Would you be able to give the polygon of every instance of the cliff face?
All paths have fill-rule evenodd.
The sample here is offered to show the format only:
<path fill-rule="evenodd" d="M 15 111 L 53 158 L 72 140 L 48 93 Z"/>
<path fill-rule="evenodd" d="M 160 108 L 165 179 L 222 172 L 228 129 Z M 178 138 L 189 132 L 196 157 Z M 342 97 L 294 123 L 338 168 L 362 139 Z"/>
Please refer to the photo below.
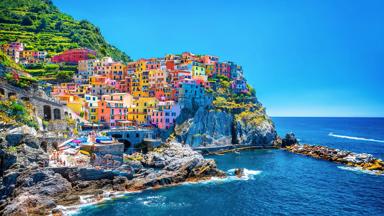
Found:
<path fill-rule="evenodd" d="M 233 116 L 225 112 L 221 112 L 210 110 L 206 107 L 200 107 L 194 115 L 193 117 L 187 119 L 180 124 L 177 125 L 175 129 L 178 141 L 182 142 L 194 147 L 203 146 L 211 146 L 230 145 L 232 142 L 232 130 Z M 183 112 L 190 112 L 190 110 L 183 110 Z"/>
<path fill-rule="evenodd" d="M 187 144 L 193 147 L 211 147 L 231 145 L 243 145 L 267 147 L 272 146 L 277 135 L 273 123 L 263 110 L 253 110 L 240 112 L 242 110 L 219 110 L 211 105 L 204 106 L 204 105 L 195 104 L 190 108 L 184 108 L 180 117 L 175 127 L 175 133 L 177 141 Z"/>
<path fill-rule="evenodd" d="M 238 143 L 244 145 L 253 145 L 267 147 L 271 147 L 276 139 L 277 135 L 274 125 L 270 118 L 264 114 L 265 115 L 258 115 L 256 111 L 252 112 L 254 113 L 249 113 L 245 112 L 244 114 L 242 113 L 236 116 L 235 125 L 235 130 L 234 132 L 236 136 Z M 243 117 L 245 114 L 245 118 Z"/>

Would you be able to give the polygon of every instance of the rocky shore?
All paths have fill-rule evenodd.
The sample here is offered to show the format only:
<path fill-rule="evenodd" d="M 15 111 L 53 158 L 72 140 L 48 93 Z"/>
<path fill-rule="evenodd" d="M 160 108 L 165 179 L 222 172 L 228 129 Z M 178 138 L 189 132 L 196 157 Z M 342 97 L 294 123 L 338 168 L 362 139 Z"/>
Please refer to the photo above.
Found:
<path fill-rule="evenodd" d="M 87 167 L 48 167 L 49 158 L 48 154 L 50 146 L 42 146 L 39 140 L 35 138 L 35 131 L 24 131 L 21 133 L 4 133 L 0 135 L 1 145 L 1 164 L 0 215 L 43 215 L 52 214 L 61 215 L 63 210 L 62 206 L 78 205 L 85 201 L 80 197 L 86 196 L 92 200 L 98 200 L 115 192 L 128 192 L 173 185 L 189 181 L 195 181 L 206 180 L 212 177 L 225 177 L 225 173 L 217 169 L 214 161 L 205 159 L 202 155 L 194 151 L 190 147 L 174 142 L 166 144 L 145 154 L 138 153 L 126 158 L 124 165 L 115 170 L 106 170 Z"/>
<path fill-rule="evenodd" d="M 303 144 L 304 145 L 298 143 L 294 135 L 295 134 L 288 134 L 282 141 L 281 147 L 285 150 L 294 153 L 309 156 L 314 158 L 321 159 L 350 166 L 359 168 L 364 170 L 368 170 L 373 172 L 377 174 L 384 174 L 384 162 L 380 159 L 374 157 L 370 154 L 362 153 L 356 153 L 349 151 L 341 150 L 328 147 L 324 146 L 313 145 Z"/>

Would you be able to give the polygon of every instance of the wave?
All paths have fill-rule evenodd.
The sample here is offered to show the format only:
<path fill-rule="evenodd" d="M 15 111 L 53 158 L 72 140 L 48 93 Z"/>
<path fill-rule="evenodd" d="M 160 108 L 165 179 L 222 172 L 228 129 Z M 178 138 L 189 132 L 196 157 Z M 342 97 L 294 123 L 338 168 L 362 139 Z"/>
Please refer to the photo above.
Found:
<path fill-rule="evenodd" d="M 359 137 L 348 136 L 335 134 L 331 132 L 327 135 L 330 136 L 339 138 L 348 139 L 355 140 L 364 141 L 375 142 L 384 143 L 384 140 L 380 140 L 367 138 Z"/>
<path fill-rule="evenodd" d="M 131 192 L 109 192 L 107 191 L 102 194 L 100 198 L 97 198 L 93 195 L 85 195 L 79 196 L 80 198 L 80 204 L 76 205 L 68 206 L 64 206 L 62 205 L 58 206 L 58 209 L 62 210 L 63 214 L 69 216 L 73 215 L 77 215 L 82 208 L 89 206 L 94 206 L 97 204 L 102 203 L 106 201 L 114 199 L 121 198 L 130 194 L 140 193 L 143 191 Z"/>
<path fill-rule="evenodd" d="M 379 175 L 384 176 L 384 174 L 381 174 L 374 171 L 368 170 L 363 169 L 359 167 L 355 167 L 343 166 L 336 166 L 340 169 L 350 171 L 361 173 L 363 173 L 373 175 Z"/>
<path fill-rule="evenodd" d="M 253 178 L 263 172 L 259 170 L 253 170 L 245 169 L 244 167 L 244 175 L 240 177 L 237 177 L 235 174 L 235 170 L 237 169 L 231 169 L 227 170 L 227 176 L 224 178 L 217 177 L 213 177 L 208 180 L 196 182 L 187 182 L 183 183 L 183 185 L 187 185 L 204 184 L 208 184 L 225 183 L 235 181 L 243 181 L 255 179 Z"/>

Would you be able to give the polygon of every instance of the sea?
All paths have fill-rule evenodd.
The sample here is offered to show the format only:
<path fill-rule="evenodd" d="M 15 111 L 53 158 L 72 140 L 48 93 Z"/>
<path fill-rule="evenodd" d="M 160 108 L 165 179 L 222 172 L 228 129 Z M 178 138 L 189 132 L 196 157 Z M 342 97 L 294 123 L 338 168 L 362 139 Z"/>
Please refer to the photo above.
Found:
<path fill-rule="evenodd" d="M 227 172 L 229 176 L 224 179 L 215 179 L 199 183 L 188 183 L 178 186 L 127 194 L 119 198 L 84 207 L 77 211 L 76 215 L 106 215 L 110 216 L 119 215 L 210 215 L 214 216 L 235 215 L 376 215 L 384 215 L 384 175 L 379 175 L 333 163 L 287 152 L 280 150 L 253 150 L 210 157 L 216 160 L 218 167 Z M 284 136 L 288 132 L 294 132 L 301 143 L 316 144 L 363 153 L 369 153 L 384 160 L 384 118 L 313 118 L 275 117 L 274 121 L 280 136 Z M 240 179 L 234 177 L 233 172 L 234 168 L 245 168 L 245 176 Z"/>

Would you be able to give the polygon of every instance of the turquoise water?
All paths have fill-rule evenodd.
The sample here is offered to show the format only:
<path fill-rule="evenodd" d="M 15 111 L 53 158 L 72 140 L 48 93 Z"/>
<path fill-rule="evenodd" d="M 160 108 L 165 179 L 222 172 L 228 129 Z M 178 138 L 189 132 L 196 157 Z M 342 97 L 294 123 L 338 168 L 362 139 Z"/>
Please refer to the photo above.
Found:
<path fill-rule="evenodd" d="M 224 180 L 217 180 L 196 184 L 186 184 L 181 186 L 145 191 L 141 193 L 128 195 L 123 198 L 84 208 L 80 210 L 79 215 L 218 215 L 307 215 L 384 215 L 384 176 L 378 176 L 351 170 L 347 170 L 340 165 L 278 150 L 257 150 L 211 157 L 216 160 L 219 167 L 223 170 L 229 171 L 234 168 L 242 167 L 247 169 L 248 177 L 240 180 L 234 177 L 230 177 Z M 295 131 L 300 140 L 310 143 L 327 145 L 356 151 L 373 153 L 377 156 L 384 155 L 384 143 L 379 141 L 384 140 L 384 119 L 356 119 L 276 118 L 274 120 L 280 133 Z"/>

